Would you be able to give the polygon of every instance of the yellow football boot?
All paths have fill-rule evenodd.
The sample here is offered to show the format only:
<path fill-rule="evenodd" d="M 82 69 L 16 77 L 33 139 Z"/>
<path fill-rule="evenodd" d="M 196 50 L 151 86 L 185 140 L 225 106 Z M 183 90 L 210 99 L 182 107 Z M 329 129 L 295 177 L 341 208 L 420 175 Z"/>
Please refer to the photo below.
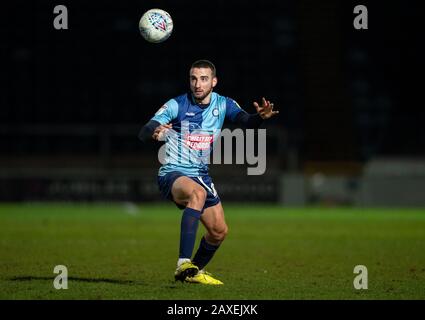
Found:
<path fill-rule="evenodd" d="M 176 270 L 174 276 L 176 281 L 179 281 L 177 280 L 184 282 L 187 277 L 191 277 L 197 274 L 199 270 L 199 268 L 191 262 L 190 261 L 182 263 Z"/>
<path fill-rule="evenodd" d="M 203 270 L 201 270 L 193 276 L 190 276 L 186 277 L 185 282 L 192 283 L 197 283 L 209 285 L 224 285 L 222 284 L 224 283 L 217 279 L 213 278 L 212 274 Z"/>

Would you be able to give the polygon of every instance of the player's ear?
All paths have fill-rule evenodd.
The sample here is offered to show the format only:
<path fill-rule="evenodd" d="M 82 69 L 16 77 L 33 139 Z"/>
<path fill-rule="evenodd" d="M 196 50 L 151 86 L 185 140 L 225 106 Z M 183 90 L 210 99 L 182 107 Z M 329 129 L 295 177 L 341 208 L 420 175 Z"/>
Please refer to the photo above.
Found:
<path fill-rule="evenodd" d="M 212 87 L 215 87 L 216 86 L 218 81 L 217 77 L 214 77 L 212 81 Z"/>

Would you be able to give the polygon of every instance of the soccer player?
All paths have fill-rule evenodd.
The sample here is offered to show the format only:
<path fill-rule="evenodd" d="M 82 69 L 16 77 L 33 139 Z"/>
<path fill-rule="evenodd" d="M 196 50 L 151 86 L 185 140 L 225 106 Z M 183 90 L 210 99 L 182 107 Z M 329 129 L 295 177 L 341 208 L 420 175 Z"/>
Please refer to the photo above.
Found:
<path fill-rule="evenodd" d="M 158 174 L 158 184 L 162 196 L 174 202 L 183 212 L 181 219 L 179 256 L 174 276 L 176 281 L 214 285 L 223 284 L 204 269 L 224 240 L 228 231 L 222 205 L 211 178 L 208 174 L 208 164 L 204 157 L 210 153 L 214 143 L 218 137 L 225 118 L 245 128 L 258 128 L 264 120 L 276 115 L 278 111 L 273 111 L 273 103 L 262 98 L 261 105 L 254 101 L 257 114 L 248 114 L 233 100 L 215 93 L 213 89 L 217 84 L 216 68 L 209 60 L 198 60 L 192 64 L 189 72 L 190 80 L 190 92 L 183 94 L 168 101 L 158 110 L 153 118 L 140 130 L 139 137 L 143 142 L 153 139 L 166 142 L 166 161 L 160 168 Z M 201 240 L 197 251 L 192 259 L 199 219 L 206 228 L 206 232 Z"/>

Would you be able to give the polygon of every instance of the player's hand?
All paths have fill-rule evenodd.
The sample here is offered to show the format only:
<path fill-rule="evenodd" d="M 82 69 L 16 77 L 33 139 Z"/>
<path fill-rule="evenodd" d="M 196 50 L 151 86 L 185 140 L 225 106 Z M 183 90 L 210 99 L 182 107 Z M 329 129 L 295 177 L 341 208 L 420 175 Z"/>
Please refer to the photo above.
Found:
<path fill-rule="evenodd" d="M 279 111 L 275 111 L 273 110 L 274 104 L 267 100 L 263 97 L 262 100 L 261 106 L 256 102 L 253 103 L 254 107 L 256 108 L 257 112 L 261 117 L 263 119 L 268 119 L 275 115 L 279 113 Z"/>
<path fill-rule="evenodd" d="M 155 140 L 159 141 L 163 141 L 164 133 L 173 127 L 172 126 L 171 124 L 165 124 L 159 126 L 155 129 L 153 134 L 152 137 Z"/>

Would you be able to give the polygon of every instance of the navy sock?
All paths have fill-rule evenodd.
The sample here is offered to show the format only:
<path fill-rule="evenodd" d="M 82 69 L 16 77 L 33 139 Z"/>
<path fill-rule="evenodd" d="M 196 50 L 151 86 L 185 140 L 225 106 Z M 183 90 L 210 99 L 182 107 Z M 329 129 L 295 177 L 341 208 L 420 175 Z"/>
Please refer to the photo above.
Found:
<path fill-rule="evenodd" d="M 219 247 L 219 245 L 213 245 L 208 243 L 205 239 L 205 237 L 203 237 L 201 241 L 198 249 L 194 257 L 192 262 L 201 270 L 202 269 L 207 265 L 212 258 L 216 251 Z"/>
<path fill-rule="evenodd" d="M 183 212 L 181 222 L 180 245 L 179 258 L 186 258 L 190 259 L 192 255 L 193 250 L 196 239 L 196 233 L 198 228 L 200 216 L 201 216 L 201 212 L 197 210 L 187 207 Z"/>

